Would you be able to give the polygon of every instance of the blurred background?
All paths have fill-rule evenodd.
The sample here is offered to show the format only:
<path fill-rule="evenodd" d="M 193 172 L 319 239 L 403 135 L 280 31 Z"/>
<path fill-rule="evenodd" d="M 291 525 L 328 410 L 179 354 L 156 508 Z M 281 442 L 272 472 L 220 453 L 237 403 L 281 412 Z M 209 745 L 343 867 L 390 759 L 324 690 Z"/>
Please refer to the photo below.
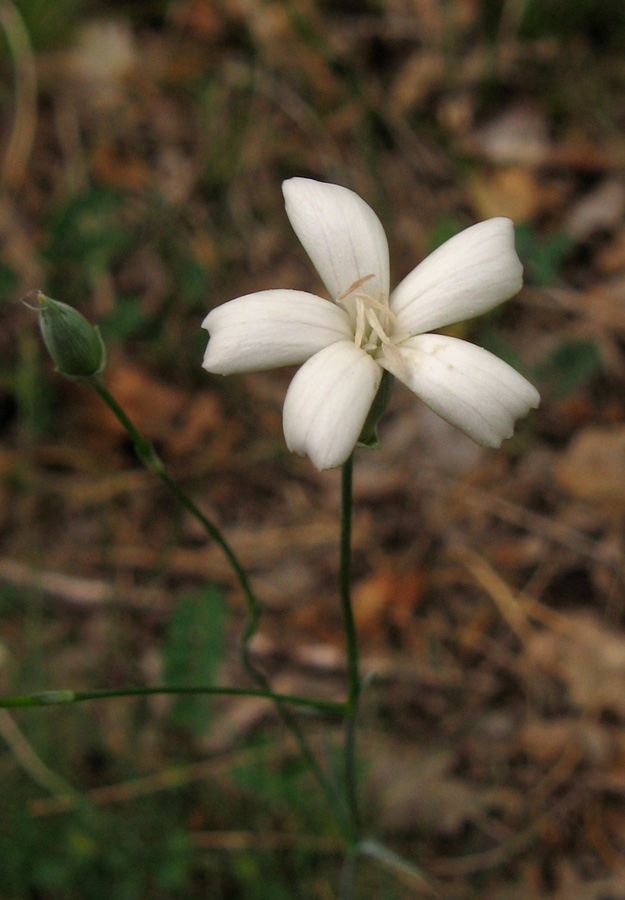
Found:
<path fill-rule="evenodd" d="M 377 211 L 388 233 L 394 284 L 443 239 L 493 214 L 513 217 L 527 284 L 519 296 L 490 314 L 451 330 L 507 359 L 539 387 L 543 402 L 499 451 L 484 451 L 440 421 L 400 385 L 380 430 L 382 449 L 358 452 L 355 472 L 354 597 L 364 671 L 378 673 L 363 698 L 360 768 L 368 829 L 422 868 L 442 897 L 490 900 L 616 900 L 625 896 L 625 644 L 623 586 L 625 474 L 625 5 L 619 0 L 103 0 L 0 0 L 0 690 L 3 695 L 45 689 L 196 683 L 245 684 L 237 649 L 245 614 L 243 598 L 216 547 L 140 465 L 126 436 L 94 394 L 55 375 L 38 337 L 35 313 L 18 301 L 34 289 L 74 305 L 101 327 L 110 353 L 105 382 L 195 499 L 228 534 L 266 606 L 252 649 L 279 690 L 342 698 L 346 671 L 337 591 L 339 479 L 286 452 L 280 409 L 292 370 L 220 379 L 203 373 L 201 321 L 210 307 L 252 290 L 280 287 L 322 289 L 284 214 L 280 183 L 294 174 L 337 182 L 356 190 Z M 269 707 L 263 701 L 149 698 L 0 713 L 0 894 L 3 898 L 329 900 L 336 899 L 341 850 L 321 800 Z M 358 897 L 397 900 L 432 895 L 427 888 L 365 863 L 358 874 Z M 319 754 L 332 756 L 333 723 L 304 721 Z"/>

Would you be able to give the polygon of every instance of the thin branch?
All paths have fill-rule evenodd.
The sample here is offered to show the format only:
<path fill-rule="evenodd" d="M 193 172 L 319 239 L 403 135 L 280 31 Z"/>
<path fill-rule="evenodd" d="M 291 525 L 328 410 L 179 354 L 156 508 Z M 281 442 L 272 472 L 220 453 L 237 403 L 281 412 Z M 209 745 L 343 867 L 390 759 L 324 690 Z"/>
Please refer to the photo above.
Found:
<path fill-rule="evenodd" d="M 0 734 L 11 751 L 20 768 L 29 775 L 32 780 L 56 797 L 68 795 L 75 799 L 80 796 L 69 783 L 51 769 L 42 761 L 17 725 L 9 712 L 5 709 L 0 709 Z"/>
<path fill-rule="evenodd" d="M 27 695 L 4 697 L 0 697 L 0 708 L 8 708 L 61 705 L 92 700 L 98 700 L 122 697 L 162 695 L 217 695 L 265 698 L 278 703 L 288 703 L 314 709 L 321 712 L 337 715 L 344 715 L 345 703 L 305 697 L 297 695 L 275 693 L 270 690 L 213 686 L 156 686 L 154 687 L 129 687 L 114 689 L 100 689 L 89 691 L 77 691 L 61 689 L 39 692 Z"/>

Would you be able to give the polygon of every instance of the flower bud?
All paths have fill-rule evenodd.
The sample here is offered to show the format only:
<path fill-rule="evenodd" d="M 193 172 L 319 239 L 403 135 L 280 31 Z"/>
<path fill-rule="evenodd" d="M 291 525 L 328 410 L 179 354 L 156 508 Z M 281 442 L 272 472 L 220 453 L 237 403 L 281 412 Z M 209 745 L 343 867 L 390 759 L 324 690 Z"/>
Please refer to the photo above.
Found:
<path fill-rule="evenodd" d="M 40 328 L 44 343 L 59 373 L 71 379 L 89 379 L 101 373 L 106 365 L 106 349 L 98 327 L 90 324 L 84 316 L 75 309 L 62 302 L 56 301 L 39 292 L 38 299 Z"/>
<path fill-rule="evenodd" d="M 388 406 L 394 385 L 395 377 L 385 370 L 372 405 L 358 440 L 358 446 L 372 448 L 376 448 L 380 445 L 377 433 L 377 424 Z"/>

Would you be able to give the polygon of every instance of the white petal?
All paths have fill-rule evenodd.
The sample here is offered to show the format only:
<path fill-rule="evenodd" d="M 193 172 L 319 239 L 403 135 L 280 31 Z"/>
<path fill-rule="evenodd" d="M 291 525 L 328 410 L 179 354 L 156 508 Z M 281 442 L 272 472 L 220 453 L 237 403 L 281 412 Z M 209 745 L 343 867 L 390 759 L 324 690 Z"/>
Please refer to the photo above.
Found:
<path fill-rule="evenodd" d="M 375 297 L 389 295 L 389 252 L 385 232 L 376 214 L 358 195 L 344 187 L 298 177 L 284 181 L 283 186 L 287 214 L 294 229 L 333 299 L 346 292 L 361 279 L 367 279 L 360 288 L 363 292 Z"/>
<path fill-rule="evenodd" d="M 209 341 L 203 363 L 204 368 L 213 373 L 222 375 L 255 371 L 291 364 L 299 364 L 324 347 L 335 342 L 353 338 L 353 333 L 347 313 L 329 301 L 315 295 L 296 290 L 268 290 L 239 297 L 214 309 L 207 315 L 202 324 L 209 332 Z"/>
<path fill-rule="evenodd" d="M 284 403 L 283 424 L 286 443 L 290 450 L 301 455 L 308 455 L 315 466 L 320 470 L 341 466 L 352 452 L 359 437 L 379 386 L 383 372 L 374 359 L 351 342 L 339 342 L 327 347 L 309 359 L 297 372 L 288 390 Z"/>
<path fill-rule="evenodd" d="M 422 334 L 409 339 L 397 347 L 401 363 L 397 354 L 379 360 L 380 364 L 411 388 L 432 410 L 483 446 L 498 447 L 504 438 L 512 437 L 515 420 L 539 405 L 539 394 L 527 380 L 506 363 L 486 350 L 456 338 L 434 334 Z"/>
<path fill-rule="evenodd" d="M 484 313 L 516 294 L 522 286 L 522 266 L 515 251 L 513 223 L 509 218 L 497 217 L 471 226 L 444 243 L 402 280 L 391 296 L 390 307 L 398 317 L 400 330 L 415 334 L 437 329 Z"/>

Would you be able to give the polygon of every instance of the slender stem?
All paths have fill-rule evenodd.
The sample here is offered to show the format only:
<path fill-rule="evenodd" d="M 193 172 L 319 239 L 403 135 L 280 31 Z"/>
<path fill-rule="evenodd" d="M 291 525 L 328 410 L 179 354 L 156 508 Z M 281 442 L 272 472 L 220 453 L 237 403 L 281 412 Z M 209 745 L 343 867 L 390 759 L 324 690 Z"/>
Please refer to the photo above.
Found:
<path fill-rule="evenodd" d="M 351 542 L 352 520 L 352 488 L 353 454 L 342 467 L 342 489 L 340 551 L 340 569 L 339 573 L 340 593 L 346 636 L 348 660 L 348 704 L 356 705 L 360 688 L 356 632 L 351 597 Z"/>
<path fill-rule="evenodd" d="M 354 707 L 353 712 L 347 715 L 345 721 L 345 770 L 347 797 L 352 825 L 353 839 L 357 840 L 360 833 L 360 815 L 358 799 L 356 763 L 356 707 Z"/>
<path fill-rule="evenodd" d="M 283 703 L 293 704 L 330 714 L 339 715 L 344 714 L 345 704 L 338 702 L 321 700 L 288 694 L 277 694 L 269 690 L 211 686 L 156 686 L 154 687 L 128 687 L 112 689 L 100 689 L 88 691 L 54 690 L 38 692 L 33 694 L 9 697 L 0 697 L 0 708 L 55 705 L 118 697 L 161 695 L 211 695 L 242 696 L 266 698 Z"/>
<path fill-rule="evenodd" d="M 242 645 L 242 661 L 248 673 L 259 687 L 261 696 L 271 697 L 285 726 L 291 731 L 299 747 L 303 758 L 319 783 L 334 814 L 340 829 L 344 831 L 344 826 L 336 809 L 330 784 L 309 745 L 298 722 L 279 696 L 273 693 L 267 676 L 253 664 L 249 652 L 249 644 L 256 630 L 260 615 L 260 604 L 253 591 L 246 574 L 234 551 L 219 530 L 205 515 L 174 479 L 169 476 L 162 461 L 156 452 L 151 441 L 145 439 L 100 379 L 96 377 L 89 382 L 115 415 L 133 440 L 137 453 L 148 469 L 157 475 L 179 501 L 202 525 L 223 551 L 233 570 L 245 595 L 247 607 L 247 618 Z"/>
<path fill-rule="evenodd" d="M 360 684 L 357 639 L 351 596 L 351 549 L 353 453 L 342 467 L 340 558 L 339 584 L 345 631 L 348 662 L 348 693 L 345 716 L 345 776 L 347 799 L 351 820 L 353 840 L 358 840 L 360 829 L 360 818 L 357 791 L 356 752 L 356 720 L 360 690 Z"/>

